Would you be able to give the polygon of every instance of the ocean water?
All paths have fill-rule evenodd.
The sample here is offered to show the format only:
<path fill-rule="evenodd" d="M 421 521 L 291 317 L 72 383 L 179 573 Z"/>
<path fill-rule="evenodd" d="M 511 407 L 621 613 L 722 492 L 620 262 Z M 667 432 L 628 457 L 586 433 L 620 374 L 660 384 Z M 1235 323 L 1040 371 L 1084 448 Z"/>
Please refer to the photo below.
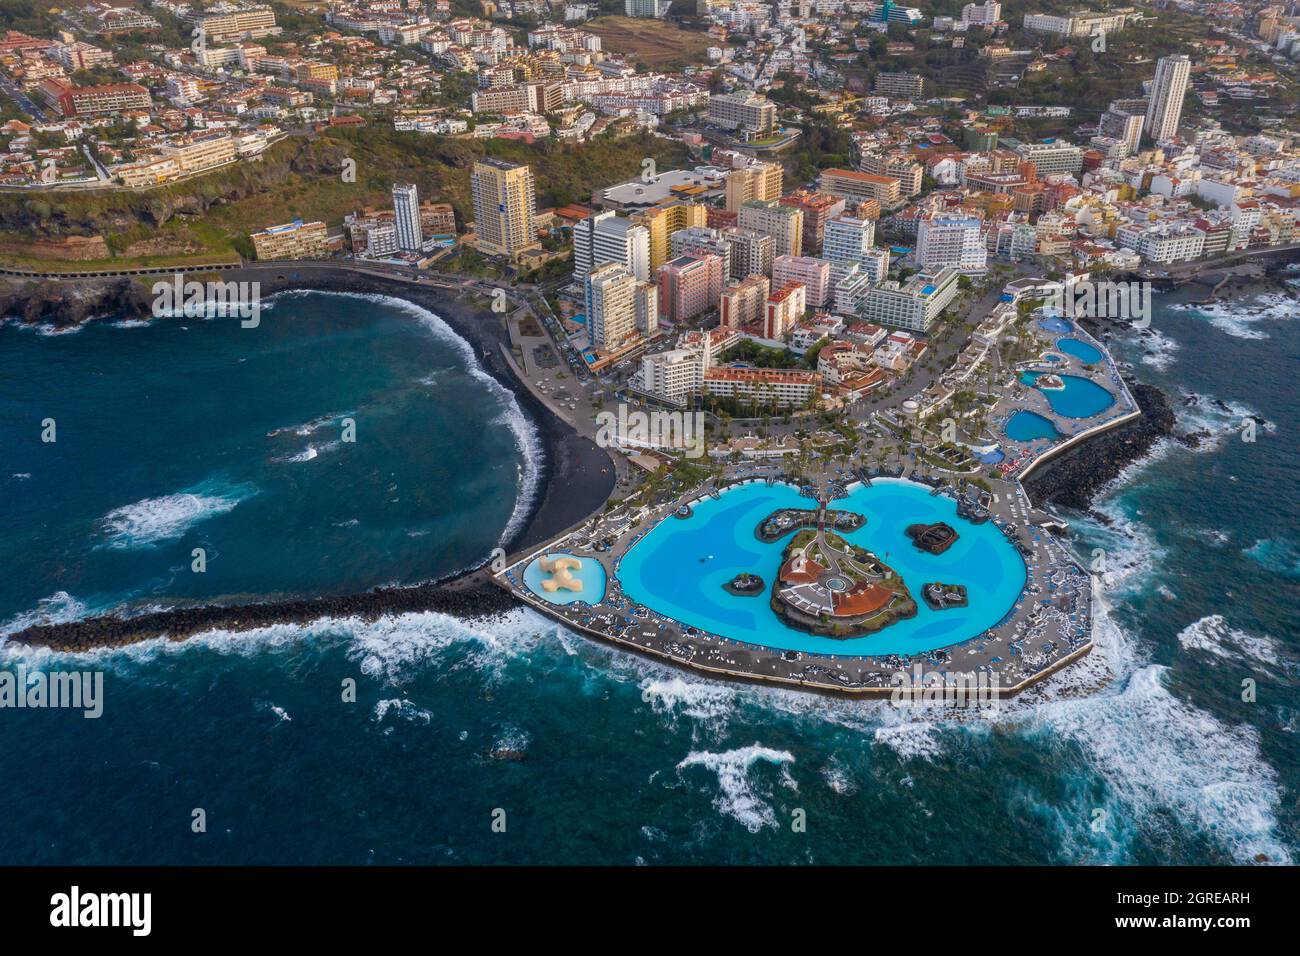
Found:
<path fill-rule="evenodd" d="M 1172 863 L 1293 862 L 1300 853 L 1296 792 L 1300 569 L 1296 377 L 1300 330 L 1294 310 L 1192 312 L 1161 301 L 1149 336 L 1126 338 L 1119 350 L 1145 378 L 1192 399 L 1181 418 L 1216 435 L 1196 450 L 1163 446 L 1100 497 L 1094 515 L 1074 515 L 1073 545 L 1082 557 L 1106 551 L 1095 653 L 1027 697 L 994 710 L 954 715 L 710 681 L 590 642 L 527 609 L 469 623 L 433 613 L 369 622 L 337 620 L 70 658 L 0 648 L 4 664 L 105 670 L 104 716 L 94 721 L 68 711 L 0 711 L 0 768 L 7 794 L 0 863 Z M 248 590 L 296 591 L 418 577 L 487 551 L 513 518 L 513 488 L 527 487 L 528 458 L 506 401 L 470 370 L 468 357 L 424 318 L 378 303 L 311 295 L 277 302 L 262 324 L 282 320 L 281 360 L 250 379 L 237 374 L 264 349 L 233 337 L 248 330 L 190 321 L 186 346 L 167 344 L 177 330 L 92 328 L 64 337 L 0 327 L 0 448 L 5 449 L 1 600 L 12 622 L 66 591 L 65 615 L 96 605 Z M 312 461 L 273 463 L 305 452 L 310 434 L 274 446 L 268 432 L 358 410 L 359 447 L 378 424 L 363 411 L 376 406 L 400 418 L 386 456 L 342 469 L 350 507 L 330 505 L 332 485 L 306 471 L 354 449 L 322 449 Z M 161 459 L 136 465 L 122 451 L 73 452 L 74 427 L 59 424 L 65 467 L 49 468 L 21 441 L 50 402 L 58 415 L 135 413 L 131 432 Z M 198 540 L 261 568 L 223 580 L 150 589 Z M 294 544 L 327 536 L 333 520 L 375 521 L 398 496 L 387 534 L 302 568 Z M 401 516 L 438 541 L 461 534 L 462 547 L 407 550 Z M 1245 413 L 1267 420 L 1249 444 L 1237 432 Z M 206 833 L 191 832 L 195 809 L 206 814 Z M 1245 679 L 1255 681 L 1255 702 L 1241 700 Z M 113 377 L 129 355 L 134 375 Z M 425 498 L 410 481 L 428 475 Z"/>

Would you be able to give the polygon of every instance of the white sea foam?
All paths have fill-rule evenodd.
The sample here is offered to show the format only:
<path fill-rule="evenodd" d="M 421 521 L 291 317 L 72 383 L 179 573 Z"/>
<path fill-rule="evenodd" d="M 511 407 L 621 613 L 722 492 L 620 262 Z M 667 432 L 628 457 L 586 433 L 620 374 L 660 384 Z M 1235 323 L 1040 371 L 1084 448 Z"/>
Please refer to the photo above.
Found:
<path fill-rule="evenodd" d="M 1279 650 L 1277 642 L 1270 636 L 1259 637 L 1229 626 L 1222 615 L 1215 614 L 1203 617 L 1185 628 L 1178 635 L 1179 645 L 1186 651 L 1199 651 L 1216 658 L 1239 661 L 1245 659 L 1268 665 L 1279 664 Z"/>
<path fill-rule="evenodd" d="M 282 723 L 291 722 L 291 717 L 285 709 L 269 701 L 258 700 L 254 702 L 255 708 L 259 711 L 269 712 L 276 716 L 277 720 L 277 724 Z"/>
<path fill-rule="evenodd" d="M 881 727 L 874 732 L 873 739 L 875 743 L 891 750 L 903 760 L 920 759 L 931 761 L 940 755 L 942 747 L 933 724 L 921 721 L 912 722 Z"/>
<path fill-rule="evenodd" d="M 648 704 L 656 714 L 668 715 L 673 718 L 681 716 L 696 720 L 712 722 L 721 720 L 731 713 L 736 699 L 736 692 L 730 687 L 715 682 L 687 680 L 677 674 L 662 678 L 647 678 L 641 682 L 642 700 Z"/>
<path fill-rule="evenodd" d="M 341 441 L 331 441 L 320 445 L 308 444 L 305 449 L 295 454 L 276 460 L 287 463 L 302 463 L 312 461 L 319 457 L 321 453 L 335 450 L 341 445 Z"/>
<path fill-rule="evenodd" d="M 1055 750 L 1078 744 L 1083 749 L 1092 770 L 1104 779 L 1117 801 L 1111 813 L 1125 814 L 1145 828 L 1163 829 L 1167 824 L 1163 811 L 1171 812 L 1178 825 L 1189 824 L 1215 840 L 1242 863 L 1264 854 L 1273 862 L 1290 862 L 1290 853 L 1276 833 L 1280 791 L 1276 773 L 1260 754 L 1258 733 L 1248 724 L 1228 725 L 1169 692 L 1161 679 L 1166 667 L 1149 664 L 1135 671 L 1121 687 L 1081 700 L 1060 700 L 1039 708 L 1027 730 L 1038 730 L 1038 739 Z M 1078 825 L 1091 824 L 1085 816 Z"/>
<path fill-rule="evenodd" d="M 1212 451 L 1221 447 L 1228 438 L 1242 435 L 1247 419 L 1257 420 L 1257 428 L 1268 434 L 1277 433 L 1277 424 L 1264 419 L 1253 408 L 1239 401 L 1223 401 L 1199 393 L 1183 391 L 1182 401 L 1175 406 L 1175 415 L 1184 432 L 1208 432 L 1210 437 L 1202 440 L 1196 450 L 1200 452 Z"/>
<path fill-rule="evenodd" d="M 1139 359 L 1141 363 L 1159 371 L 1166 371 L 1177 359 L 1177 353 L 1181 345 L 1175 340 L 1158 330 L 1152 328 L 1138 340 L 1138 345 L 1144 350 Z"/>
<path fill-rule="evenodd" d="M 1218 301 L 1206 304 L 1188 304 L 1170 307 L 1190 312 L 1207 320 L 1216 328 L 1234 337 L 1249 340 L 1262 340 L 1270 338 L 1269 332 L 1257 327 L 1259 323 L 1292 319 L 1299 311 L 1295 297 L 1285 292 L 1274 292 L 1260 295 L 1248 301 Z"/>
<path fill-rule="evenodd" d="M 33 626 L 65 623 L 83 618 L 90 612 L 88 606 L 65 591 L 59 591 L 47 597 L 40 599 L 35 609 L 21 613 L 0 624 L 0 638 L 7 636 Z"/>
<path fill-rule="evenodd" d="M 428 725 L 432 720 L 432 716 L 429 711 L 404 698 L 381 699 L 376 705 L 373 712 L 375 723 L 383 723 L 391 713 L 394 717 L 413 723 Z"/>
<path fill-rule="evenodd" d="M 1249 548 L 1244 550 L 1245 555 L 1267 569 L 1287 577 L 1294 578 L 1300 577 L 1300 551 L 1292 541 L 1284 538 L 1268 538 L 1258 540 Z"/>
<path fill-rule="evenodd" d="M 856 793 L 859 788 L 849 769 L 833 757 L 830 762 L 822 768 L 821 774 L 829 789 L 840 796 L 848 796 Z"/>
<path fill-rule="evenodd" d="M 209 483 L 196 489 L 175 494 L 146 499 L 110 511 L 100 521 L 101 530 L 107 536 L 106 547 L 115 550 L 129 550 L 151 547 L 163 541 L 178 538 L 196 524 L 229 512 L 255 492 L 246 486 L 225 488 L 218 491 Z"/>
<path fill-rule="evenodd" d="M 676 766 L 679 772 L 689 767 L 702 766 L 717 775 L 720 794 L 714 801 L 714 807 L 721 813 L 737 820 L 752 833 L 757 833 L 765 827 L 776 828 L 777 822 L 772 807 L 764 800 L 750 774 L 751 768 L 760 761 L 780 766 L 794 763 L 794 757 L 791 753 L 754 744 L 750 746 L 718 753 L 706 751 L 693 751 Z"/>

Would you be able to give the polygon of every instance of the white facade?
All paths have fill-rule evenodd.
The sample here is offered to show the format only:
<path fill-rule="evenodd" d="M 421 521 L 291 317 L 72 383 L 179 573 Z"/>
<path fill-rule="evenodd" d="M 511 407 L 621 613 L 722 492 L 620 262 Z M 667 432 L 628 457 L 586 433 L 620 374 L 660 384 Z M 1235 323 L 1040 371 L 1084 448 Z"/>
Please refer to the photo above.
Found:
<path fill-rule="evenodd" d="M 395 229 L 397 244 L 400 249 L 406 251 L 421 251 L 423 240 L 417 187 L 413 184 L 394 184 L 392 191 L 395 214 Z"/>
<path fill-rule="evenodd" d="M 1183 103 L 1190 77 L 1190 60 L 1186 55 L 1161 57 L 1158 62 L 1155 76 L 1150 89 L 1149 103 L 1145 120 L 1145 133 L 1156 143 L 1175 137 L 1182 113 Z"/>
<path fill-rule="evenodd" d="M 916 263 L 923 269 L 955 268 L 964 273 L 981 273 L 987 270 L 987 248 L 982 238 L 982 221 L 976 217 L 938 215 L 920 220 L 914 256 Z"/>

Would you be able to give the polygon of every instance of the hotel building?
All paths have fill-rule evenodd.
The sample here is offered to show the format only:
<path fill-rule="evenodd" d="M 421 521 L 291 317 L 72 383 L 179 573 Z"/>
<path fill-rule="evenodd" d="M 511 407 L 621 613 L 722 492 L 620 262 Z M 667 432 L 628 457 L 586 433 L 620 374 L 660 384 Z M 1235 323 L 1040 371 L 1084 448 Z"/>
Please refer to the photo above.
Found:
<path fill-rule="evenodd" d="M 832 292 L 831 272 L 832 268 L 831 263 L 823 259 L 803 256 L 777 256 L 773 263 L 772 284 L 776 289 L 781 289 L 792 283 L 799 283 L 806 287 L 806 304 L 808 308 L 819 309 L 825 307 L 830 300 Z"/>
<path fill-rule="evenodd" d="M 899 205 L 901 197 L 900 181 L 896 178 L 842 169 L 829 169 L 821 172 L 819 179 L 819 190 L 852 202 L 875 200 L 883 209 Z"/>
<path fill-rule="evenodd" d="M 890 72 L 882 72 L 877 75 L 874 85 L 874 92 L 896 99 L 916 99 L 922 96 L 924 85 L 924 77 L 918 74 Z"/>
<path fill-rule="evenodd" d="M 781 341 L 790 330 L 801 321 L 807 309 L 806 288 L 802 283 L 793 282 L 771 292 L 766 300 L 763 327 L 763 337 L 771 341 Z"/>
<path fill-rule="evenodd" d="M 868 322 L 920 332 L 927 332 L 935 318 L 950 304 L 957 294 L 959 273 L 956 269 L 946 268 L 934 273 L 920 273 L 912 277 L 904 284 L 893 281 L 885 282 L 871 289 L 862 305 L 860 317 Z"/>
<path fill-rule="evenodd" d="M 763 319 L 767 299 L 770 293 L 770 282 L 765 275 L 752 275 L 722 291 L 720 306 L 720 325 L 724 327 L 735 328 Z"/>
<path fill-rule="evenodd" d="M 782 205 L 774 201 L 750 200 L 742 205 L 739 211 L 738 222 L 740 227 L 760 231 L 772 236 L 774 241 L 774 251 L 776 255 L 800 255 L 802 251 L 803 214 L 800 208 Z"/>
<path fill-rule="evenodd" d="M 987 268 L 987 249 L 983 234 L 983 222 L 978 217 L 943 214 L 936 214 L 921 219 L 917 226 L 917 241 L 913 256 L 914 260 L 922 269 L 929 270 L 951 267 L 968 274 L 985 272 Z"/>
<path fill-rule="evenodd" d="M 802 252 L 810 254 L 819 253 L 822 249 L 826 222 L 833 217 L 843 213 L 847 203 L 843 198 L 804 189 L 799 189 L 778 201 L 783 205 L 799 208 L 803 214 L 802 241 Z"/>
<path fill-rule="evenodd" d="M 776 127 L 776 107 L 764 97 L 753 93 L 716 94 L 709 98 L 707 112 L 707 123 L 726 130 L 742 130 L 746 133 L 758 136 L 771 134 Z"/>
<path fill-rule="evenodd" d="M 143 86 L 133 83 L 78 87 L 58 79 L 48 78 L 43 80 L 38 89 L 40 96 L 57 109 L 65 118 L 106 113 L 116 113 L 139 109 L 149 110 L 152 102 L 149 91 Z"/>
<path fill-rule="evenodd" d="M 584 281 L 588 338 L 590 347 L 608 353 L 616 353 L 626 346 L 637 334 L 636 311 L 636 295 L 637 279 L 624 267 L 613 262 L 597 266 L 587 274 Z"/>
<path fill-rule="evenodd" d="M 399 249 L 403 251 L 421 251 L 423 243 L 422 224 L 420 218 L 420 210 L 417 187 L 413 184 L 393 184 L 392 193 L 395 216 L 394 220 L 396 241 Z"/>
<path fill-rule="evenodd" d="M 1150 88 L 1149 103 L 1146 114 L 1144 128 L 1147 135 L 1155 143 L 1174 138 L 1177 133 L 1190 76 L 1190 59 L 1185 55 L 1161 57 L 1158 62 L 1155 76 Z"/>
<path fill-rule="evenodd" d="M 731 245 L 731 277 L 741 279 L 754 275 L 770 276 L 775 255 L 775 242 L 772 236 L 758 230 L 736 226 L 722 231 L 722 236 Z"/>
<path fill-rule="evenodd" d="M 670 257 L 670 238 L 673 233 L 683 228 L 707 226 L 707 207 L 699 204 L 680 202 L 673 202 L 636 213 L 630 217 L 632 221 L 645 227 L 649 232 L 649 269 L 652 276 Z"/>
<path fill-rule="evenodd" d="M 875 226 L 874 221 L 845 214 L 833 218 L 827 222 L 823 245 L 823 258 L 831 262 L 861 262 L 873 247 Z"/>
<path fill-rule="evenodd" d="M 800 370 L 714 367 L 704 371 L 702 384 L 711 396 L 736 399 L 761 405 L 792 407 L 805 405 L 816 398 L 821 388 L 821 376 L 815 372 Z"/>
<path fill-rule="evenodd" d="M 729 172 L 725 179 L 725 209 L 730 212 L 737 212 L 745 202 L 752 200 L 772 201 L 780 199 L 783 185 L 783 169 L 779 164 L 755 161 L 748 166 Z"/>
<path fill-rule="evenodd" d="M 327 230 L 323 221 L 304 223 L 301 219 L 289 223 L 268 227 L 251 235 L 256 260 L 290 260 L 324 258 L 329 255 Z"/>
<path fill-rule="evenodd" d="M 648 281 L 651 273 L 650 260 L 650 230 L 632 220 L 618 217 L 614 212 L 601 212 L 580 221 L 573 226 L 574 272 L 575 278 L 582 278 L 593 269 L 606 263 L 615 263 L 625 268 L 641 282 Z"/>
<path fill-rule="evenodd" d="M 724 270 L 722 257 L 709 254 L 697 255 L 684 255 L 671 260 L 659 268 L 657 275 L 659 312 L 661 316 L 675 322 L 681 322 L 695 317 L 718 305 L 723 288 Z"/>
<path fill-rule="evenodd" d="M 471 190 L 476 230 L 476 245 L 483 253 L 515 259 L 524 251 L 537 247 L 535 218 L 536 210 L 533 175 L 529 166 L 513 164 L 494 159 L 476 161 L 471 176 Z"/>

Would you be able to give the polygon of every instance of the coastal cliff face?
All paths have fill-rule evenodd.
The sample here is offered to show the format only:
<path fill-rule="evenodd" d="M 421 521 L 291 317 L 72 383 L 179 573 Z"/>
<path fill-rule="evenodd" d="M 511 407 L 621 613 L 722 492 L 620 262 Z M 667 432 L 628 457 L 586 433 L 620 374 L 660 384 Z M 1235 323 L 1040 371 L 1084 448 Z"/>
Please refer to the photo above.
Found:
<path fill-rule="evenodd" d="M 1101 488 L 1118 477 L 1125 467 L 1146 455 L 1159 440 L 1174 436 L 1175 415 L 1167 397 L 1159 388 L 1139 382 L 1130 383 L 1130 389 L 1142 412 L 1140 417 L 1115 428 L 1092 437 L 1034 470 L 1023 483 L 1032 501 L 1039 505 L 1053 504 L 1082 511 L 1088 510 L 1094 497 Z"/>
<path fill-rule="evenodd" d="M 144 284 L 126 278 L 110 280 L 81 282 L 49 281 L 0 286 L 0 317 L 16 317 L 29 324 L 51 325 L 59 329 L 77 326 L 92 318 L 103 316 L 140 316 L 151 312 L 152 297 Z"/>

